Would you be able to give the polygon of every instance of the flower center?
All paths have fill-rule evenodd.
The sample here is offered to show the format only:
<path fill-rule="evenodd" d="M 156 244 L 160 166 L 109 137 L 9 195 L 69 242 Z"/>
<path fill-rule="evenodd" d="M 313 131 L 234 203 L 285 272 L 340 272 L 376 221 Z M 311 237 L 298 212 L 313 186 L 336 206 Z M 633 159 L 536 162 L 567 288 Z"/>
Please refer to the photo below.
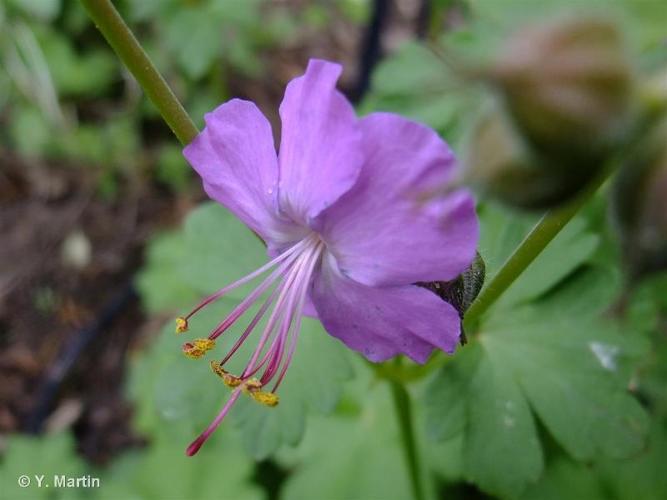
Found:
<path fill-rule="evenodd" d="M 206 339 L 196 339 L 183 344 L 182 351 L 188 358 L 199 359 L 215 347 L 215 340 L 224 333 L 266 292 L 272 289 L 268 297 L 228 353 L 219 361 L 211 361 L 212 369 L 233 392 L 231 396 L 218 415 L 209 426 L 187 449 L 187 455 L 194 455 L 221 422 L 242 392 L 256 401 L 270 407 L 276 406 L 279 400 L 276 391 L 282 382 L 293 357 L 299 335 L 304 304 L 313 272 L 322 255 L 324 244 L 316 234 L 312 233 L 254 272 L 208 296 L 187 315 L 176 319 L 176 334 L 188 331 L 190 318 L 206 306 L 238 287 L 270 271 L 269 275 L 232 310 L 211 332 Z M 271 312 L 259 338 L 256 348 L 240 375 L 232 375 L 224 367 L 253 332 L 271 307 Z M 275 380 L 269 392 L 263 389 Z M 256 379 L 256 374 L 263 370 L 261 376 Z"/>

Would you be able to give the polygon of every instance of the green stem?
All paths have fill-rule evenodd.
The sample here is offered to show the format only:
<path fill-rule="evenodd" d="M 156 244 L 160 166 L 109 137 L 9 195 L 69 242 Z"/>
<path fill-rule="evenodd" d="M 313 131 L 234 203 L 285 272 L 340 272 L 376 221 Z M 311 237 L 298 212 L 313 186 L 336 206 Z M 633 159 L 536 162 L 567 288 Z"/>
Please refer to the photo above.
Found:
<path fill-rule="evenodd" d="M 470 306 L 465 315 L 464 322 L 467 331 L 473 331 L 476 322 L 512 284 L 578 212 L 605 181 L 614 169 L 609 167 L 578 196 L 571 202 L 562 207 L 548 211 L 540 220 L 506 261 L 498 272 Z"/>
<path fill-rule="evenodd" d="M 424 492 L 422 480 L 414 426 L 412 409 L 410 397 L 404 385 L 396 380 L 388 380 L 391 389 L 394 406 L 399 426 L 404 455 L 407 465 L 414 497 L 414 500 L 425 500 Z M 396 362 L 401 362 L 399 357 Z"/>
<path fill-rule="evenodd" d="M 121 60 L 137 80 L 150 100 L 157 108 L 163 118 L 181 143 L 185 145 L 192 141 L 198 133 L 197 128 L 164 79 L 157 70 L 113 5 L 110 0 L 80 0 L 95 24 Z"/>

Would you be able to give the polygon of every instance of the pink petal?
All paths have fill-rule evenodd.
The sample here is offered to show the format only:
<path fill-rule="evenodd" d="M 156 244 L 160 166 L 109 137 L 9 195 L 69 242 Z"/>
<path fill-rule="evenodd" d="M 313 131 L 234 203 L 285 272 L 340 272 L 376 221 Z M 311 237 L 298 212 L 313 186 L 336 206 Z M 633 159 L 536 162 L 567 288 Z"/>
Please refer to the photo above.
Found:
<path fill-rule="evenodd" d="M 279 197 L 281 210 L 296 221 L 310 225 L 320 212 L 329 206 L 353 186 L 358 176 L 362 161 L 360 142 L 361 136 L 353 107 L 335 87 L 342 70 L 340 65 L 320 60 L 311 60 L 304 75 L 293 80 L 288 84 L 280 109 L 282 124 L 280 151 L 280 174 Z"/>
<path fill-rule="evenodd" d="M 336 258 L 340 270 L 351 278 L 367 285 L 402 285 L 423 281 L 447 281 L 455 278 L 468 266 L 474 257 L 478 239 L 478 223 L 474 208 L 474 201 L 467 191 L 461 190 L 424 203 L 424 195 L 442 188 L 454 173 L 455 159 L 449 147 L 430 128 L 389 113 L 373 113 L 361 121 L 366 159 L 357 183 L 352 189 L 321 215 L 323 237 Z"/>
<path fill-rule="evenodd" d="M 278 164 L 270 125 L 259 109 L 251 102 L 234 98 L 205 116 L 206 127 L 183 151 L 185 157 L 202 178 L 206 193 L 213 199 L 224 205 L 267 242 L 296 240 L 294 234 L 302 231 L 277 213 Z"/>
<path fill-rule="evenodd" d="M 451 353 L 455 350 L 460 334 L 460 319 L 456 310 L 449 304 L 430 291 L 413 285 L 384 287 L 369 287 L 358 283 L 344 276 L 338 272 L 329 253 L 319 273 L 314 279 L 311 295 L 321 322 L 329 333 L 374 362 L 383 361 L 398 354 L 405 354 L 418 363 L 424 363 L 435 347 Z"/>

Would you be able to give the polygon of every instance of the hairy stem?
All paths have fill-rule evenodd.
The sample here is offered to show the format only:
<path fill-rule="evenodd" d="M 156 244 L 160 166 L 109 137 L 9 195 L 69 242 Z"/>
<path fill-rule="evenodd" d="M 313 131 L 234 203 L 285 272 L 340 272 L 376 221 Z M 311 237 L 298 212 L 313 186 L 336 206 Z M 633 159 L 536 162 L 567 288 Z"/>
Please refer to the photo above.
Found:
<path fill-rule="evenodd" d="M 476 323 L 481 317 L 512 284 L 539 255 L 595 193 L 613 171 L 613 168 L 607 169 L 571 202 L 562 207 L 548 211 L 539 221 L 501 267 L 497 273 L 475 300 L 465 314 L 464 323 L 466 330 L 472 331 Z"/>
<path fill-rule="evenodd" d="M 424 492 L 418 451 L 414 427 L 412 407 L 410 397 L 405 387 L 402 383 L 395 380 L 388 380 L 391 389 L 395 412 L 397 417 L 400 431 L 401 439 L 404 455 L 408 468 L 414 500 L 425 500 Z M 400 363 L 399 357 L 396 364 Z"/>
<path fill-rule="evenodd" d="M 110 0 L 81 0 L 82 4 L 97 27 L 121 60 L 136 79 L 174 134 L 183 145 L 188 144 L 198 133 L 197 128 L 171 89 L 151 61 L 113 5 Z"/>

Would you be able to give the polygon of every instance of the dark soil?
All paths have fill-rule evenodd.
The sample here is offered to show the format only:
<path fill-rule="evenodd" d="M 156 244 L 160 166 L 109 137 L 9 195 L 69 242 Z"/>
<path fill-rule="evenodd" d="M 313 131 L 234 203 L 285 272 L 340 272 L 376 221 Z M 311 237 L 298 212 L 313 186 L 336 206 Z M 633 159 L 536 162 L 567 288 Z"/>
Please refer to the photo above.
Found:
<path fill-rule="evenodd" d="M 105 200 L 96 194 L 97 179 L 94 169 L 23 161 L 3 151 L 0 191 L 0 349 L 0 433 L 48 430 L 73 426 L 81 453 L 95 463 L 104 463 L 119 450 L 142 442 L 130 429 L 131 409 L 122 395 L 126 351 L 136 343 L 145 320 L 131 285 L 132 277 L 141 263 L 141 252 L 147 238 L 156 228 L 174 224 L 188 204 L 181 201 L 182 211 L 168 192 L 145 179 L 118 179 L 118 192 L 113 200 Z"/>

